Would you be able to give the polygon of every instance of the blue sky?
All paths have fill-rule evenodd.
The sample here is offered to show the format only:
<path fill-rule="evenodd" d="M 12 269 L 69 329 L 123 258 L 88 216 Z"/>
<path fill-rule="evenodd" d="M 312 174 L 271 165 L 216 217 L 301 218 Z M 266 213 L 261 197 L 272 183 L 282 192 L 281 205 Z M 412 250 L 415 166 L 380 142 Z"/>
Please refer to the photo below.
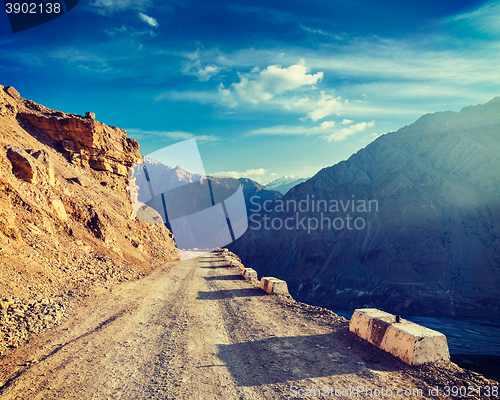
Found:
<path fill-rule="evenodd" d="M 86 111 L 96 112 L 99 121 L 124 128 L 140 142 L 143 155 L 182 140 L 196 137 L 207 174 L 225 173 L 265 182 L 282 175 L 311 176 L 321 169 L 345 159 L 380 135 L 410 124 L 424 113 L 449 110 L 458 111 L 465 106 L 486 102 L 500 93 L 500 2 L 464 1 L 343 1 L 327 0 L 293 1 L 225 1 L 81 0 L 78 6 L 64 16 L 41 26 L 14 34 L 10 30 L 6 14 L 0 16 L 0 84 L 15 86 L 23 96 L 55 109 L 82 114 Z"/>

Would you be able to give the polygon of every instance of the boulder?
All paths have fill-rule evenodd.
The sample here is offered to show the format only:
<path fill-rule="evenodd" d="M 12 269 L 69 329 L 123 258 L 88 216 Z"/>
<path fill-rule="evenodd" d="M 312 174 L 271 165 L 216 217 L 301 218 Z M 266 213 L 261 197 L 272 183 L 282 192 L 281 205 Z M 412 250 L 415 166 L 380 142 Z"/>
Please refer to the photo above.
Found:
<path fill-rule="evenodd" d="M 53 164 L 50 157 L 50 154 L 45 150 L 42 149 L 37 151 L 32 154 L 33 158 L 37 159 L 44 167 L 45 165 L 46 172 L 48 177 L 48 181 L 51 186 L 54 186 L 55 182 L 55 177 L 53 165 Z"/>
<path fill-rule="evenodd" d="M 60 220 L 64 222 L 68 219 L 67 214 L 63 204 L 61 200 L 59 199 L 55 199 L 50 201 L 51 205 L 53 214 Z"/>
<path fill-rule="evenodd" d="M 15 176 L 19 179 L 23 180 L 29 183 L 34 183 L 36 178 L 36 167 L 30 156 L 27 152 L 20 148 L 14 145 L 9 145 L 6 147 L 7 151 L 7 155 L 12 165 L 12 171 Z"/>
<path fill-rule="evenodd" d="M 16 99 L 20 97 L 20 95 L 18 91 L 13 87 L 11 86 L 7 86 L 5 89 L 6 92 L 12 97 Z"/>

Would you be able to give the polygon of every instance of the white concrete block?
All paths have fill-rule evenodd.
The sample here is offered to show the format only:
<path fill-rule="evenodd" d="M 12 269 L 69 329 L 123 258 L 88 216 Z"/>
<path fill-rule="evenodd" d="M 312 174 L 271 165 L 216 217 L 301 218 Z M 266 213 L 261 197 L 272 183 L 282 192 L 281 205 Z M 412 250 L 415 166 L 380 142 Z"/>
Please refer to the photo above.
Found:
<path fill-rule="evenodd" d="M 282 280 L 272 277 L 262 277 L 260 283 L 260 288 L 267 292 L 269 294 L 288 294 L 288 290 L 286 282 Z"/>
<path fill-rule="evenodd" d="M 371 308 L 355 310 L 350 322 L 349 329 L 355 334 L 382 349 L 397 357 L 409 365 L 419 365 L 430 362 L 441 361 L 448 362 L 450 359 L 446 336 L 441 333 L 403 319 L 396 323 L 396 316 L 377 309 Z"/>
<path fill-rule="evenodd" d="M 245 279 L 251 281 L 255 279 L 256 281 L 257 279 L 257 273 L 254 269 L 250 268 L 245 268 L 242 270 L 242 274 Z"/>

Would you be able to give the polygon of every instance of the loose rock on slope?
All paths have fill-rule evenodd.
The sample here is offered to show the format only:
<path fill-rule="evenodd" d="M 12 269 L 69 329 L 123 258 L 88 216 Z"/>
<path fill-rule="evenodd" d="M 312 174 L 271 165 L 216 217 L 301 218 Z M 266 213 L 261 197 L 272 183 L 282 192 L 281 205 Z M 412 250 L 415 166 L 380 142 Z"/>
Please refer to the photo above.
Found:
<path fill-rule="evenodd" d="M 132 208 L 128 187 L 127 168 L 141 158 L 137 141 L 127 137 L 124 130 L 108 126 L 93 119 L 49 109 L 29 100 L 23 99 L 14 88 L 0 86 L 0 300 L 12 298 L 29 307 L 31 315 L 13 312 L 14 308 L 8 306 L 0 316 L 0 326 L 5 334 L 0 337 L 0 352 L 7 346 L 19 345 L 28 332 L 37 333 L 40 326 L 45 327 L 58 322 L 60 318 L 44 318 L 42 326 L 32 322 L 38 320 L 37 312 L 31 313 L 33 302 L 39 297 L 67 304 L 63 309 L 69 310 L 72 299 L 118 282 L 148 274 L 157 264 L 179 259 L 171 233 L 161 224 L 150 224 L 138 221 Z"/>

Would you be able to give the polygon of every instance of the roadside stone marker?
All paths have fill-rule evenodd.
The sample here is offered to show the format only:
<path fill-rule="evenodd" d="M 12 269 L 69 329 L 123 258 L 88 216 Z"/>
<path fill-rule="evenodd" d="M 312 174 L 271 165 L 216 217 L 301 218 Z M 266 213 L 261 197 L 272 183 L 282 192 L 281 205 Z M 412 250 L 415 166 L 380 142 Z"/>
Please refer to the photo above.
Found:
<path fill-rule="evenodd" d="M 374 308 L 368 308 L 364 309 L 356 309 L 351 319 L 349 327 L 350 331 L 385 351 L 393 355 L 410 365 L 419 365 L 430 362 L 441 361 L 449 362 L 450 358 L 446 336 L 441 333 L 414 323 L 404 319 L 400 319 L 400 322 L 396 322 L 396 316 Z"/>
<path fill-rule="evenodd" d="M 285 281 L 272 277 L 262 277 L 260 283 L 260 288 L 267 292 L 269 294 L 289 294 L 287 284 Z"/>

